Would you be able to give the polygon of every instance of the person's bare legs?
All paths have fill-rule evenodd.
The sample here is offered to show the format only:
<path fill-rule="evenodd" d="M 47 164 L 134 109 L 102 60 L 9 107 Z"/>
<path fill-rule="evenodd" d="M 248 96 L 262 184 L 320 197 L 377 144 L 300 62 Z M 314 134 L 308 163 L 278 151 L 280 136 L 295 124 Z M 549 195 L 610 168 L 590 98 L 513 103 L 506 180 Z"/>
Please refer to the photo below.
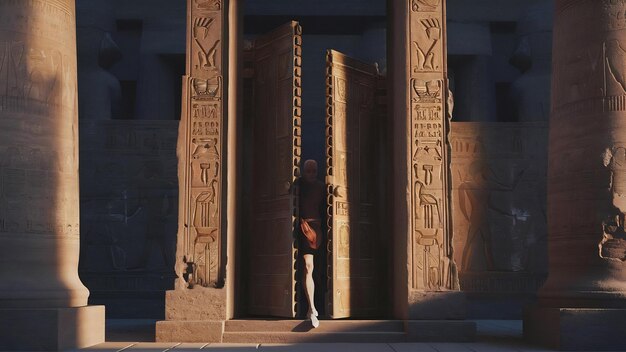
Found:
<path fill-rule="evenodd" d="M 311 254 L 304 254 L 303 257 L 305 264 L 305 290 L 307 297 L 309 305 L 309 316 L 311 320 L 313 327 L 317 328 L 319 325 L 319 320 L 317 319 L 318 313 L 315 307 L 314 301 L 314 297 L 315 285 L 313 277 L 314 263 L 314 256 Z"/>

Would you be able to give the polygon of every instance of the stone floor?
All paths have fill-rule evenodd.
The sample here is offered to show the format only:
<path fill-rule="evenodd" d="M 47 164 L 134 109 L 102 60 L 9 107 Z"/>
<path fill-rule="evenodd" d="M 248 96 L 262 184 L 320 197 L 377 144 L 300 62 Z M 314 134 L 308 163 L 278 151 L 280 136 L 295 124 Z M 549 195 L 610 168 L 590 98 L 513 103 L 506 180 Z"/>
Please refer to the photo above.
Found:
<path fill-rule="evenodd" d="M 232 352 L 262 351 L 269 352 L 394 352 L 522 352 L 531 351 L 536 352 L 551 351 L 543 348 L 527 345 L 522 339 L 522 322 L 507 320 L 478 320 L 478 341 L 474 343 L 402 343 L 380 344 L 317 344 L 313 343 L 301 344 L 246 344 L 166 343 L 154 343 L 154 320 L 107 320 L 107 342 L 81 351 L 119 352 L 124 351 L 160 352 L 173 351 L 197 351 L 202 350 Z"/>

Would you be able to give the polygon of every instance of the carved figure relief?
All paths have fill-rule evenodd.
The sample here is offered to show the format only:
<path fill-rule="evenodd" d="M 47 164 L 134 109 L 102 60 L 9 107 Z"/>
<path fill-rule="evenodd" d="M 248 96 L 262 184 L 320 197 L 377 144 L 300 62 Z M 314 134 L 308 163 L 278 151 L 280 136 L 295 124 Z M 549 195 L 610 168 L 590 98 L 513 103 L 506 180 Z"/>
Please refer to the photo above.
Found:
<path fill-rule="evenodd" d="M 0 42 L 0 72 L 4 72 L 5 78 L 0 86 L 0 108 L 9 111 L 25 111 L 42 114 L 47 113 L 47 104 L 61 105 L 65 107 L 73 107 L 75 92 L 71 77 L 71 66 L 67 57 L 63 57 L 59 50 L 35 47 L 26 47 L 23 42 Z M 61 94 L 56 95 L 52 94 L 57 91 Z"/>
<path fill-rule="evenodd" d="M 605 45 L 606 55 L 606 59 L 609 71 L 614 80 L 619 84 L 623 91 L 622 93 L 626 93 L 626 51 L 619 41 L 616 39 L 608 41 Z"/>
<path fill-rule="evenodd" d="M 519 285 L 522 292 L 533 292 L 538 282 L 542 282 L 547 264 L 547 247 L 546 184 L 548 129 L 547 124 L 534 122 L 520 123 L 505 126 L 487 125 L 479 123 L 453 123 L 452 128 L 453 145 L 451 170 L 452 176 L 452 219 L 455 232 L 455 258 L 459 266 L 461 288 L 473 291 L 511 291 L 511 285 Z M 556 169 L 568 168 L 577 157 L 563 154 Z M 568 224 L 575 229 L 579 224 Z"/>
<path fill-rule="evenodd" d="M 337 101 L 342 102 L 346 102 L 347 96 L 347 92 L 346 83 L 345 79 L 340 78 L 336 78 L 336 89 L 337 95 L 336 97 Z"/>
<path fill-rule="evenodd" d="M 612 203 L 610 207 L 611 211 L 604 222 L 604 233 L 601 241 L 598 245 L 599 249 L 599 256 L 604 259 L 611 260 L 611 259 L 626 262 L 626 229 L 625 225 L 626 213 L 626 147 L 619 147 L 612 150 L 606 150 L 604 157 L 605 167 L 609 168 L 611 175 L 611 187 Z"/>
<path fill-rule="evenodd" d="M 623 0 L 603 0 L 603 5 L 605 8 L 605 13 L 609 15 L 605 23 L 609 30 L 615 30 L 622 29 L 626 27 L 626 2 Z"/>

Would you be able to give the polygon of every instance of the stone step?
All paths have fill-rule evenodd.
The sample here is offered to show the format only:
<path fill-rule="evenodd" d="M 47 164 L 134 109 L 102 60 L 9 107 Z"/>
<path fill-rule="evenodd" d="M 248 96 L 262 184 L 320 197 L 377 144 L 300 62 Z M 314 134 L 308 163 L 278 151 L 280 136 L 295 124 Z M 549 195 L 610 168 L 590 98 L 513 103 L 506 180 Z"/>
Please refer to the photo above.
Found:
<path fill-rule="evenodd" d="M 395 343 L 406 342 L 406 334 L 403 332 L 316 332 L 314 330 L 307 332 L 224 332 L 223 337 L 223 343 L 274 343 L 281 344 L 304 343 Z"/>
<path fill-rule="evenodd" d="M 291 343 L 314 342 L 338 342 L 346 343 L 365 342 L 372 343 L 403 342 L 407 340 L 404 331 L 404 325 L 402 321 L 332 320 L 320 320 L 319 328 L 313 328 L 309 320 L 269 320 L 253 319 L 251 320 L 231 320 L 225 322 L 223 342 L 228 343 Z"/>
<path fill-rule="evenodd" d="M 250 319 L 246 320 L 230 320 L 225 322 L 225 332 L 267 332 L 296 333 L 300 332 L 323 333 L 364 333 L 368 332 L 385 333 L 404 333 L 404 324 L 402 321 L 382 320 L 320 320 L 320 327 L 313 329 L 310 320 L 273 320 Z"/>

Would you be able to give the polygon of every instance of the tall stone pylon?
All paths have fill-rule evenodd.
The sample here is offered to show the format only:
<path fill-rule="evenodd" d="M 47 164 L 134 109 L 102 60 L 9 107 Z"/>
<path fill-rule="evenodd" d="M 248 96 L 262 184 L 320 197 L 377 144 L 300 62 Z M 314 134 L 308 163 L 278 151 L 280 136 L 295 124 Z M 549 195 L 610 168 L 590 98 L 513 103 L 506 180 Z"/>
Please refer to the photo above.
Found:
<path fill-rule="evenodd" d="M 551 110 L 549 148 L 548 193 L 549 278 L 539 293 L 538 303 L 527 311 L 524 328 L 526 336 L 537 342 L 568 350 L 613 350 L 626 348 L 625 332 L 626 316 L 626 123 L 626 2 L 622 0 L 556 0 L 553 47 L 552 104 Z"/>
<path fill-rule="evenodd" d="M 174 289 L 166 293 L 165 320 L 157 322 L 155 339 L 159 342 L 221 342 L 224 322 L 233 317 L 235 294 L 235 239 L 237 216 L 236 203 L 237 195 L 238 127 L 237 82 L 239 41 L 238 0 L 187 0 L 187 55 L 186 74 L 183 78 L 182 113 L 178 141 L 179 209 L 179 222 L 175 270 L 178 277 Z"/>
<path fill-rule="evenodd" d="M 54 350 L 87 347 L 104 341 L 104 306 L 87 306 L 88 291 L 78 278 L 79 240 L 78 136 L 76 30 L 74 0 L 40 0 L 22 1 L 0 0 L 0 129 L 0 350 Z"/>
<path fill-rule="evenodd" d="M 408 321 L 407 332 L 419 337 L 424 332 L 424 320 L 435 320 L 440 322 L 439 337 L 450 341 L 472 340 L 475 332 L 475 324 L 462 321 L 465 316 L 465 296 L 459 289 L 458 276 L 453 256 L 450 204 L 449 145 L 448 141 L 449 123 L 453 102 L 448 89 L 447 64 L 446 4 L 445 0 L 404 0 L 388 2 L 390 18 L 389 53 L 389 92 L 391 111 L 394 166 L 393 170 L 394 296 L 394 317 Z"/>

